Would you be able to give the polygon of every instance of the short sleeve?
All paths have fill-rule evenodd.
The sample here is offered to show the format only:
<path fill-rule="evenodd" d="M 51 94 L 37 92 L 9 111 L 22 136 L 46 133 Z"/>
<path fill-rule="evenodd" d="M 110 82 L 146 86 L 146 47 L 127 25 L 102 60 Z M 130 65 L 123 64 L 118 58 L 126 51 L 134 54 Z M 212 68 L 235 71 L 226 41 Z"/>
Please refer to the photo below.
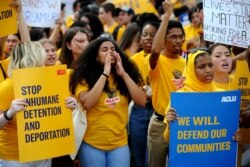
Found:
<path fill-rule="evenodd" d="M 75 96 L 78 100 L 78 97 L 80 93 L 80 92 L 85 91 L 89 90 L 88 89 L 88 88 L 87 84 L 78 84 L 76 88 L 75 95 Z"/>
<path fill-rule="evenodd" d="M 3 81 L 0 84 L 0 110 L 3 111 L 9 109 L 11 105 L 11 103 L 14 98 L 14 92 L 13 83 L 11 79 L 7 79 Z"/>

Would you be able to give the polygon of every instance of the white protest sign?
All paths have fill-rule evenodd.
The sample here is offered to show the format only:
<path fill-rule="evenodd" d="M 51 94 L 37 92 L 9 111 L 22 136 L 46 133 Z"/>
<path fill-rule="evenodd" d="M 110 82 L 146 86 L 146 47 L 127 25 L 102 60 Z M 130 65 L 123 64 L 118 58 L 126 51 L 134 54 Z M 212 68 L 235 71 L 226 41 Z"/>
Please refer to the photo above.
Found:
<path fill-rule="evenodd" d="M 203 0 L 204 20 L 204 39 L 207 41 L 226 44 L 231 45 L 247 48 L 250 43 L 250 0 Z"/>
<path fill-rule="evenodd" d="M 24 18 L 28 26 L 37 27 L 52 27 L 54 26 L 56 21 L 60 16 L 61 0 L 22 0 L 22 5 Z"/>

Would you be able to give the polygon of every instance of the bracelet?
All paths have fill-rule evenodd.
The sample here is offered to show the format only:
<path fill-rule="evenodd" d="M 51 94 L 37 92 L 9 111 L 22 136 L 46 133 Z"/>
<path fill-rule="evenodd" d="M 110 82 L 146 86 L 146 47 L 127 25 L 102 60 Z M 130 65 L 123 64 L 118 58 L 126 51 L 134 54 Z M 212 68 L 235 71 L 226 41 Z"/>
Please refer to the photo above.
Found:
<path fill-rule="evenodd" d="M 13 117 L 9 118 L 7 115 L 7 111 L 6 110 L 3 114 L 4 118 L 9 121 L 10 121 L 14 118 Z"/>
<path fill-rule="evenodd" d="M 101 74 L 104 75 L 107 79 L 109 76 L 107 74 L 103 73 Z"/>

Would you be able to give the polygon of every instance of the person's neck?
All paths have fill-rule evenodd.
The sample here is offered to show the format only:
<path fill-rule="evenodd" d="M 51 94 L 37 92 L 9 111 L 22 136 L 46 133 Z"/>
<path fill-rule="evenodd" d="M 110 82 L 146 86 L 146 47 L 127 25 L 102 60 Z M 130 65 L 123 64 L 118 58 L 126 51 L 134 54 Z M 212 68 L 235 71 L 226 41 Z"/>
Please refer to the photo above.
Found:
<path fill-rule="evenodd" d="M 77 54 L 72 54 L 73 58 L 73 62 L 77 62 L 75 61 L 81 56 Z"/>
<path fill-rule="evenodd" d="M 196 29 L 199 29 L 200 27 L 200 25 L 194 25 L 193 23 L 193 27 Z"/>
<path fill-rule="evenodd" d="M 179 53 L 173 53 L 166 50 L 163 51 L 163 55 L 164 55 L 169 58 L 174 59 L 176 59 L 180 56 Z"/>
<path fill-rule="evenodd" d="M 106 25 L 108 28 L 112 26 L 115 22 L 115 20 L 113 19 L 111 19 L 107 21 L 106 24 Z"/>
<path fill-rule="evenodd" d="M 213 78 L 214 82 L 224 84 L 225 83 L 229 83 L 229 74 L 221 73 L 214 73 L 214 80 Z"/>

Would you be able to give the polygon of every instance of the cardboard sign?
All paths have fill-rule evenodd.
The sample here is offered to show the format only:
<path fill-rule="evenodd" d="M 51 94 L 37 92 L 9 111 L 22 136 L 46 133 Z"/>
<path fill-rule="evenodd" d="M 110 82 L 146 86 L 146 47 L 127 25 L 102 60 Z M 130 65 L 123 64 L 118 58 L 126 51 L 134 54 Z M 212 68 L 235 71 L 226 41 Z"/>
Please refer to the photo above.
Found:
<path fill-rule="evenodd" d="M 238 145 L 236 141 L 231 139 L 238 128 L 240 107 L 240 91 L 228 91 L 226 92 L 200 93 L 171 93 L 171 105 L 176 111 L 179 116 L 178 120 L 171 123 L 170 126 L 170 144 L 169 163 L 170 167 L 181 167 L 185 166 L 200 167 L 200 166 L 207 167 L 220 167 L 222 163 L 226 167 L 236 167 L 237 147 Z"/>
<path fill-rule="evenodd" d="M 204 20 L 204 28 L 203 26 L 204 33 L 204 39 L 207 41 L 226 44 L 231 45 L 247 48 L 250 44 L 250 18 L 249 14 L 250 2 L 249 0 L 203 0 Z"/>
<path fill-rule="evenodd" d="M 9 4 L 14 0 L 3 0 L 1 1 L 0 2 L 0 25 L 1 29 L 0 33 L 0 37 L 10 35 L 8 34 L 13 34 L 17 33 L 17 18 L 16 9 L 10 7 Z"/>
<path fill-rule="evenodd" d="M 68 79 L 67 70 L 65 65 L 56 65 L 58 66 L 29 68 L 13 70 L 13 78 L 15 98 L 17 99 L 22 98 L 26 99 L 27 104 L 26 111 L 17 112 L 17 128 L 18 134 L 19 160 L 22 162 L 41 160 L 68 154 L 73 153 L 75 148 L 72 115 L 72 111 L 65 106 L 65 100 L 69 95 Z"/>
<path fill-rule="evenodd" d="M 56 21 L 60 16 L 61 0 L 22 0 L 22 5 L 24 18 L 28 26 L 37 27 L 52 27 L 55 25 Z"/>

